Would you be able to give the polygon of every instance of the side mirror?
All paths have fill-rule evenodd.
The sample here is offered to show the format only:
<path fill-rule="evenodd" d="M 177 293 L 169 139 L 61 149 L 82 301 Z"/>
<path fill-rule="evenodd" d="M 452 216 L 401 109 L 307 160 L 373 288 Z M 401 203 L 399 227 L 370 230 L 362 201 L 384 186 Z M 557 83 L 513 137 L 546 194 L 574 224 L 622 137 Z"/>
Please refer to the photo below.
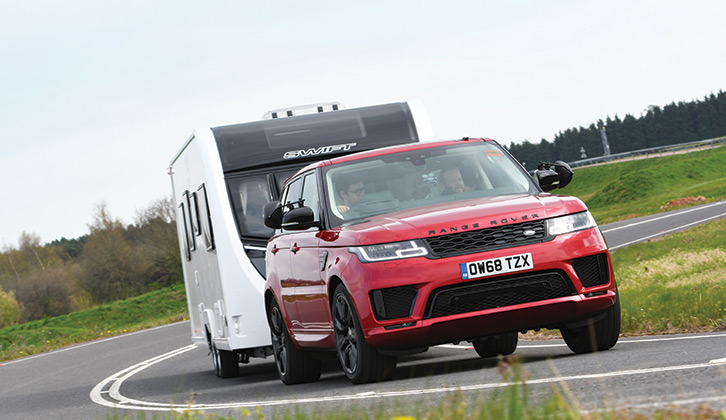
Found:
<path fill-rule="evenodd" d="M 554 171 L 558 174 L 559 178 L 559 188 L 563 188 L 568 185 L 571 181 L 573 177 L 574 173 L 570 166 L 565 162 L 557 160 L 554 164 Z"/>
<path fill-rule="evenodd" d="M 540 170 L 538 169 L 535 173 L 536 179 L 538 182 L 538 184 L 543 191 L 548 192 L 558 188 L 559 184 L 559 177 L 558 173 L 550 169 L 546 169 Z"/>
<path fill-rule="evenodd" d="M 270 228 L 275 229 L 280 229 L 282 225 L 282 207 L 278 201 L 273 201 L 264 205 L 263 210 L 263 221 L 264 225 Z"/>
<path fill-rule="evenodd" d="M 546 192 L 551 191 L 557 188 L 562 188 L 568 185 L 572 180 L 574 173 L 570 166 L 566 162 L 560 161 L 555 161 L 554 163 L 544 162 L 539 162 L 538 169 L 535 173 L 536 179 L 542 190 Z"/>
<path fill-rule="evenodd" d="M 282 217 L 281 228 L 288 230 L 305 230 L 315 226 L 319 226 L 318 222 L 314 221 L 314 215 L 313 210 L 309 207 L 302 206 L 291 210 L 285 213 Z"/>

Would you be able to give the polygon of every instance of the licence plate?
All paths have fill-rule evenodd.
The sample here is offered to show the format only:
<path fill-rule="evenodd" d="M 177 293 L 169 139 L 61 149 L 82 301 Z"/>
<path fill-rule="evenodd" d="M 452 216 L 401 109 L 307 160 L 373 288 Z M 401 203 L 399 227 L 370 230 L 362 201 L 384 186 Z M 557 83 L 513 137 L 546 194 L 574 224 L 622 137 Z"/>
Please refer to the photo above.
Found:
<path fill-rule="evenodd" d="M 533 268 L 533 260 L 530 252 L 525 254 L 521 254 L 502 257 L 465 263 L 460 263 L 461 277 L 465 280 L 484 277 L 506 273 L 528 270 Z"/>

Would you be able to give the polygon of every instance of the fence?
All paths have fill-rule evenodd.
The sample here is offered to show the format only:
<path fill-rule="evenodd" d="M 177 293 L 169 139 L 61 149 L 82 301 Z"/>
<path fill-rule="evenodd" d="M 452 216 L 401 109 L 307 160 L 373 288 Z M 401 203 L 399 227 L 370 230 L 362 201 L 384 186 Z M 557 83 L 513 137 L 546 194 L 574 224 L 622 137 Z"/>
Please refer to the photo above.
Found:
<path fill-rule="evenodd" d="M 606 162 L 616 160 L 622 160 L 630 158 L 646 158 L 650 155 L 662 155 L 668 153 L 675 153 L 680 151 L 710 147 L 717 147 L 726 143 L 726 136 L 717 138 L 692 142 L 664 146 L 638 150 L 603 156 L 590 158 L 569 162 L 569 164 L 572 168 Z"/>

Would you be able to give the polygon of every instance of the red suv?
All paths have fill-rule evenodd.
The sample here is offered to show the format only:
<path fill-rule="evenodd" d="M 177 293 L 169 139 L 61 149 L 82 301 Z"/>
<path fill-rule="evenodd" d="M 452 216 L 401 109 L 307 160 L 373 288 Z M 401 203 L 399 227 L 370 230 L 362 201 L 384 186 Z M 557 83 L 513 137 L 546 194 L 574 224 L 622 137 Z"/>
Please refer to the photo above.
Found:
<path fill-rule="evenodd" d="M 532 178 L 508 152 L 492 139 L 465 139 L 454 141 L 410 144 L 354 154 L 309 165 L 287 180 L 281 202 L 270 202 L 265 208 L 265 224 L 277 230 L 267 245 L 266 305 L 278 375 L 286 385 L 317 380 L 321 372 L 321 352 L 336 352 L 346 376 L 355 384 L 388 379 L 395 370 L 396 356 L 425 351 L 429 346 L 469 340 L 482 358 L 515 352 L 519 332 L 542 328 L 559 329 L 570 350 L 580 353 L 610 349 L 617 342 L 620 328 L 620 306 L 607 245 L 591 214 L 579 199 L 545 193 L 570 182 L 572 171 L 564 162 L 543 163 Z"/>

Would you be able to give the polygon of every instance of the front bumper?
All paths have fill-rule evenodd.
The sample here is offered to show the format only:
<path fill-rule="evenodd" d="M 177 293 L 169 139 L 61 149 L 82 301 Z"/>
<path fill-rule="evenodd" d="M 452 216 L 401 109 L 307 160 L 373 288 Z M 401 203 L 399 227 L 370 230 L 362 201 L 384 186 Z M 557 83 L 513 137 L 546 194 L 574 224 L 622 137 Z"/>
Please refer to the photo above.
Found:
<path fill-rule="evenodd" d="M 604 239 L 597 227 L 577 232 L 560 235 L 549 241 L 529 245 L 446 258 L 430 259 L 423 257 L 367 264 L 352 259 L 345 274 L 346 283 L 356 304 L 366 340 L 374 347 L 396 349 L 412 348 L 465 340 L 505 332 L 544 328 L 555 328 L 577 322 L 600 313 L 616 303 L 616 288 L 610 259 Z M 462 280 L 460 264 L 481 260 L 503 257 L 531 252 L 534 266 L 529 270 L 472 280 Z"/>

